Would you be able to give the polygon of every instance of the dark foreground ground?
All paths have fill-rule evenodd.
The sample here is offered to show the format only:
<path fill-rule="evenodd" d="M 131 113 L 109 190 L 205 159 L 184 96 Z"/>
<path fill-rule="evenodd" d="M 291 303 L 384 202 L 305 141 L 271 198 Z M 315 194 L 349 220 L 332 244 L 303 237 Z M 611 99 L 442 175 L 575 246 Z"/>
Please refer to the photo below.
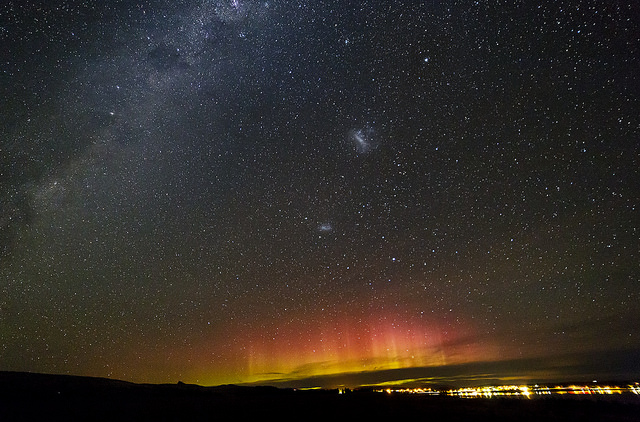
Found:
<path fill-rule="evenodd" d="M 356 391 L 341 395 L 334 391 L 299 391 L 260 387 L 238 387 L 234 386 L 208 387 L 181 384 L 173 385 L 144 385 L 104 379 L 66 376 L 0 372 L 0 421 L 62 420 L 121 421 L 201 421 L 267 419 L 288 420 L 363 420 L 480 421 L 640 421 L 640 400 L 630 396 L 627 400 L 569 399 L 465 399 L 416 395 L 390 395 L 365 391 Z"/>

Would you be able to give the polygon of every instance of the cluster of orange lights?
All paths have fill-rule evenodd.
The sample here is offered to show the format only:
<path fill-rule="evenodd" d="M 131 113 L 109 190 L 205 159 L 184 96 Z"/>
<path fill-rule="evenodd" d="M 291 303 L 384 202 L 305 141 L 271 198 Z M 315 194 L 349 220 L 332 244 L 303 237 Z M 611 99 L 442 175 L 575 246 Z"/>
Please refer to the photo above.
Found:
<path fill-rule="evenodd" d="M 565 395 L 610 395 L 628 393 L 632 393 L 636 395 L 640 395 L 640 382 L 623 386 L 583 385 L 557 386 L 551 387 L 535 385 L 534 386 L 520 385 L 469 387 L 451 390 L 437 390 L 429 388 L 420 388 L 388 389 L 378 390 L 378 392 L 395 393 L 436 395 L 450 396 L 466 398 L 483 398 L 506 397 L 506 396 L 530 398 L 534 396 Z"/>

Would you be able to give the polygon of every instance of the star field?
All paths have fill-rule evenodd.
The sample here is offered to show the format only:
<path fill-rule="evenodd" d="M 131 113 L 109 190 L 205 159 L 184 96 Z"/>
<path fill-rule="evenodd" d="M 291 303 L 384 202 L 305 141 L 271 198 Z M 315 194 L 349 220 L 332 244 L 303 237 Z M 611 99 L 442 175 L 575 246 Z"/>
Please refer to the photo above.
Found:
<path fill-rule="evenodd" d="M 534 359 L 546 360 L 548 367 L 531 368 L 539 376 L 562 376 L 563 365 L 587 377 L 599 369 L 585 367 L 610 352 L 623 357 L 607 376 L 640 374 L 633 357 L 639 353 L 640 117 L 640 8 L 633 2 L 561 1 L 525 2 L 471 1 L 379 2 L 211 0 L 71 2 L 7 1 L 0 10 L 0 190 L 0 369 L 112 377 L 139 382 L 268 383 L 342 374 Z"/>

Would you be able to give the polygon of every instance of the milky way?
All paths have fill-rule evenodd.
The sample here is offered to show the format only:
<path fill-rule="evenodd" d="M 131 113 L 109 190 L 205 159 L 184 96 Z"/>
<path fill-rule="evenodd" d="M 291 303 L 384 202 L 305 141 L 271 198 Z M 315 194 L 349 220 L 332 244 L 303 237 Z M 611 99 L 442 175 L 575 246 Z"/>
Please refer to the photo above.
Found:
<path fill-rule="evenodd" d="M 380 374 L 381 383 L 397 371 L 426 378 L 447 368 L 451 377 L 535 377 L 639 375 L 639 313 L 640 85 L 640 12 L 635 2 L 484 2 L 462 1 L 401 2 L 167 1 L 66 2 L 62 5 L 7 1 L 0 6 L 0 99 L 0 369 L 99 376 L 144 382 L 245 383 L 330 385 L 334 377 Z M 530 373 L 508 373 L 507 368 L 524 358 L 537 360 Z M 588 366 L 612 354 L 619 357 L 604 369 Z M 503 365 L 490 375 L 489 363 Z"/>

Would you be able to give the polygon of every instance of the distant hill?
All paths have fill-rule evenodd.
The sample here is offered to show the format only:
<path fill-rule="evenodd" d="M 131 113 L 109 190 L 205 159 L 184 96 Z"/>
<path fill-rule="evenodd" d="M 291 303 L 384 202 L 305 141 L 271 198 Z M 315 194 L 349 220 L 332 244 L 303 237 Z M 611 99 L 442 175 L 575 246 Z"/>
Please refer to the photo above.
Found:
<path fill-rule="evenodd" d="M 55 420 L 78 421 L 199 421 L 264 419 L 270 417 L 287 420 L 316 419 L 346 420 L 350 419 L 399 420 L 407 418 L 436 421 L 456 420 L 493 421 L 515 420 L 520 421 L 640 421 L 640 404 L 618 403 L 594 401 L 484 399 L 466 399 L 412 395 L 391 395 L 364 390 L 341 394 L 334 390 L 299 391 L 272 387 L 250 387 L 230 385 L 209 387 L 180 383 L 176 384 L 140 384 L 103 378 L 11 372 L 0 372 L 0 421 L 50 421 Z"/>

